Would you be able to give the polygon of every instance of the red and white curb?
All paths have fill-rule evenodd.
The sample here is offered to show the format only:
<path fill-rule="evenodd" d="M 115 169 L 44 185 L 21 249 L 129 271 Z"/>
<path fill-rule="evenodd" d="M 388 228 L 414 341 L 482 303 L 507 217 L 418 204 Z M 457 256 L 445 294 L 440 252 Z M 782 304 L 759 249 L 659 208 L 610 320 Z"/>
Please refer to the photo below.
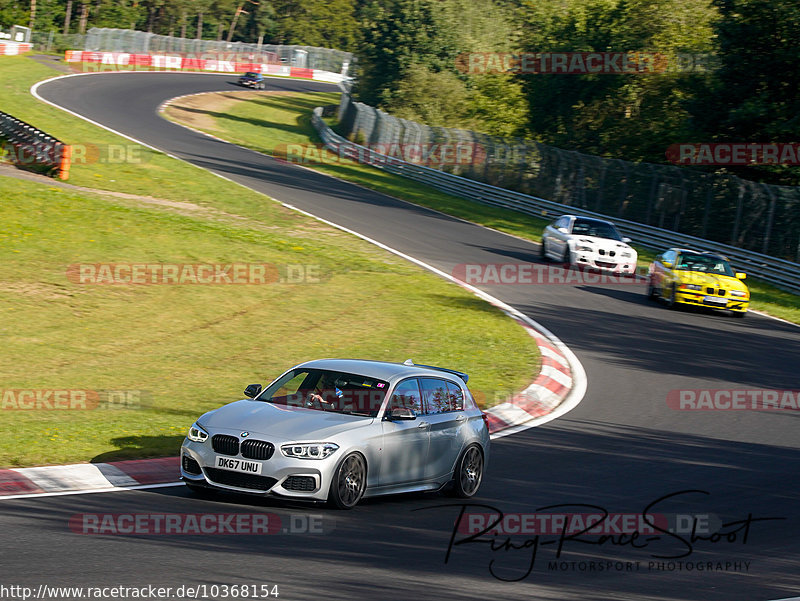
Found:
<path fill-rule="evenodd" d="M 32 51 L 32 44 L 28 43 L 5 41 L 0 41 L 0 55 L 16 55 Z"/>
<path fill-rule="evenodd" d="M 520 324 L 535 338 L 542 356 L 542 365 L 540 373 L 536 380 L 525 389 L 508 400 L 485 411 L 488 416 L 490 434 L 495 434 L 513 426 L 521 425 L 535 418 L 548 415 L 563 401 L 573 386 L 572 371 L 568 360 L 561 351 L 554 346 L 551 342 L 525 323 Z"/>
<path fill-rule="evenodd" d="M 131 460 L 108 463 L 86 464 L 9 469 L 0 469 L 0 498 L 20 498 L 39 496 L 86 493 L 91 492 L 107 492 L 124 489 L 150 488 L 160 485 L 172 486 L 177 482 L 179 471 L 179 457 L 170 457 L 157 459 Z"/>

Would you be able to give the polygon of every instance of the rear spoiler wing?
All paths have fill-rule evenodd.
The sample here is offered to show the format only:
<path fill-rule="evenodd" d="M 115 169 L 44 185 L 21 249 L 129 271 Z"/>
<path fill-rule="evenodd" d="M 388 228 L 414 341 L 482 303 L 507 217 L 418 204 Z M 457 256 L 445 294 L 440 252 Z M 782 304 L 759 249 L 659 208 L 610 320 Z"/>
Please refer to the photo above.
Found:
<path fill-rule="evenodd" d="M 468 383 L 469 376 L 466 373 L 451 369 L 428 365 L 418 364 L 414 363 L 411 359 L 409 359 L 403 363 L 406 365 L 411 365 L 445 372 L 449 373 L 453 375 L 457 376 L 465 382 L 465 384 Z"/>

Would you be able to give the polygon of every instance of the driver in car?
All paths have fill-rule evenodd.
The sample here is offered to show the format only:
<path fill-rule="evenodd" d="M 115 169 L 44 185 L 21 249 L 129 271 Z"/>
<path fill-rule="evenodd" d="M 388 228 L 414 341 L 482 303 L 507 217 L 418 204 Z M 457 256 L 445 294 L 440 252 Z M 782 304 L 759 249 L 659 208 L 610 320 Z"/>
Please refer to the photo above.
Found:
<path fill-rule="evenodd" d="M 319 403 L 323 409 L 328 410 L 337 408 L 331 396 L 335 395 L 336 399 L 341 399 L 343 396 L 343 391 L 336 386 L 336 376 L 332 374 L 323 374 L 316 383 L 314 391 L 310 393 L 307 398 L 308 406 L 312 406 L 316 403 Z"/>

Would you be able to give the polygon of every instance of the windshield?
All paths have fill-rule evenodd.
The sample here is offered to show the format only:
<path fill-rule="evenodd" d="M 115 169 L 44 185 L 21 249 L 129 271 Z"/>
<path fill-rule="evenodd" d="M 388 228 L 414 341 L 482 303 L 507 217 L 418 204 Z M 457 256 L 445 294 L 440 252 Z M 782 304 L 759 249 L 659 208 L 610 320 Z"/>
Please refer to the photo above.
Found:
<path fill-rule="evenodd" d="M 577 235 L 583 235 L 619 241 L 622 239 L 619 233 L 613 225 L 606 222 L 591 220 L 577 219 L 573 225 L 572 234 Z"/>
<path fill-rule="evenodd" d="M 258 73 L 252 72 L 246 72 L 244 75 L 244 77 L 252 78 L 256 78 L 260 75 Z"/>
<path fill-rule="evenodd" d="M 687 253 L 682 253 L 679 258 L 675 269 L 679 270 L 714 273 L 733 277 L 733 272 L 727 261 L 719 257 L 712 255 L 703 255 Z"/>
<path fill-rule="evenodd" d="M 377 415 L 389 386 L 387 382 L 368 377 L 348 373 L 308 368 L 297 368 L 289 371 L 263 391 L 255 400 L 296 407 L 303 407 L 309 409 L 373 417 Z"/>

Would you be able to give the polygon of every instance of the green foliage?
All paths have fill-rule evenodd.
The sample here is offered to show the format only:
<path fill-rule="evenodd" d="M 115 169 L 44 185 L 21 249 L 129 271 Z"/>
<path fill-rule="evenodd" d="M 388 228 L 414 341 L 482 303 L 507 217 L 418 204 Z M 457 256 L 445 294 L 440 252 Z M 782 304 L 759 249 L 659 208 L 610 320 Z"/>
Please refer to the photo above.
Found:
<path fill-rule="evenodd" d="M 441 71 L 433 71 L 419 64 L 413 64 L 408 67 L 405 77 L 397 82 L 394 88 L 386 91 L 384 96 L 388 98 L 387 109 L 395 116 L 420 121 L 433 126 L 456 127 L 464 124 L 470 111 L 470 94 L 464 82 L 451 72 Z"/>
<path fill-rule="evenodd" d="M 435 2 L 430 0 L 395 0 L 390 2 L 375 0 L 362 7 L 362 40 L 359 53 L 362 66 L 357 92 L 364 101 L 373 104 L 382 104 L 390 102 L 397 83 L 407 77 L 414 68 L 419 67 L 435 72 L 443 71 L 454 67 L 457 54 L 457 33 L 452 27 L 448 28 L 440 11 L 435 10 Z"/>
<path fill-rule="evenodd" d="M 29 15 L 26 4 L 18 2 L 14 0 L 0 0 L 0 28 L 5 29 L 13 25 L 28 25 Z"/>
<path fill-rule="evenodd" d="M 331 0 L 324 2 L 316 0 L 273 0 L 273 5 L 277 20 L 277 32 L 275 38 L 276 43 L 318 46 L 348 51 L 354 50 L 358 29 L 353 0 Z"/>
<path fill-rule="evenodd" d="M 797 142 L 800 128 L 800 6 L 795 0 L 775 0 L 768 2 L 745 0 L 716 0 L 714 4 L 722 15 L 715 25 L 716 43 L 719 55 L 720 67 L 691 105 L 698 128 L 707 139 L 741 142 Z M 753 180 L 754 173 L 766 181 L 800 186 L 800 175 L 794 166 L 741 168 L 738 174 Z"/>
<path fill-rule="evenodd" d="M 713 39 L 712 25 L 715 13 L 707 0 L 597 0 L 565 9 L 565 3 L 555 0 L 525 4 L 524 11 L 530 24 L 526 32 L 525 49 L 529 52 L 642 52 L 664 55 L 668 68 L 666 73 L 565 75 L 561 74 L 527 74 L 523 76 L 530 109 L 529 129 L 541 140 L 558 146 L 595 154 L 631 160 L 665 161 L 664 151 L 672 143 L 689 135 L 690 115 L 683 103 L 697 85 L 699 79 L 708 77 L 706 72 L 681 72 L 679 58 L 685 55 L 708 55 Z"/>
<path fill-rule="evenodd" d="M 492 135 L 507 137 L 524 136 L 528 109 L 522 86 L 518 79 L 508 74 L 483 74 L 472 77 L 471 105 L 473 128 Z"/>
<path fill-rule="evenodd" d="M 361 70 L 357 92 L 360 99 L 402 117 L 435 125 L 472 128 L 499 135 L 516 135 L 525 121 L 524 99 L 518 84 L 510 77 L 502 75 L 476 75 L 465 72 L 464 65 L 468 63 L 470 53 L 511 52 L 520 33 L 514 29 L 512 11 L 492 0 L 374 0 L 363 2 L 359 12 L 363 30 L 359 55 Z"/>

